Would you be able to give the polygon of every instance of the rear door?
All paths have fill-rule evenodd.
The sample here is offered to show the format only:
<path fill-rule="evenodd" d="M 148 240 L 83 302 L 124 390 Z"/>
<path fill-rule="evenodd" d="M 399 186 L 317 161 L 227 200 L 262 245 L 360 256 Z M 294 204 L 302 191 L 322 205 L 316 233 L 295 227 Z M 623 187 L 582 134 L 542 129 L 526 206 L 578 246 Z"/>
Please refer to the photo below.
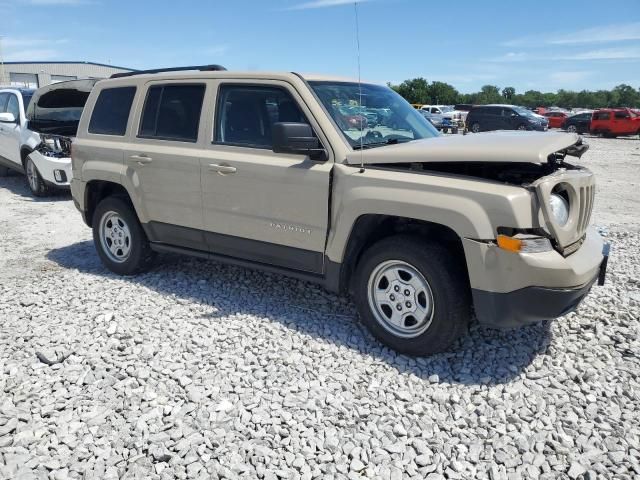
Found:
<path fill-rule="evenodd" d="M 201 189 L 200 182 L 200 159 L 203 143 L 200 133 L 202 108 L 207 85 L 206 81 L 179 80 L 149 82 L 141 93 L 139 104 L 143 105 L 134 119 L 135 131 L 131 143 L 124 152 L 126 182 L 137 190 L 140 205 L 147 221 L 146 229 L 151 241 L 200 250 L 206 249 L 203 233 Z"/>
<path fill-rule="evenodd" d="M 613 117 L 611 121 L 611 132 L 616 135 L 623 135 L 631 133 L 635 133 L 631 125 L 632 123 L 630 113 L 627 111 L 613 111 Z"/>
<path fill-rule="evenodd" d="M 219 82 L 213 106 L 212 140 L 202 158 L 202 181 L 204 220 L 208 245 L 212 252 L 276 266 L 314 273 L 322 273 L 324 266 L 324 252 L 328 223 L 329 184 L 333 158 L 320 162 L 314 162 L 306 155 L 273 153 L 271 130 L 274 122 L 299 122 L 310 123 L 323 144 L 329 146 L 308 108 L 293 87 L 284 81 L 238 81 Z"/>

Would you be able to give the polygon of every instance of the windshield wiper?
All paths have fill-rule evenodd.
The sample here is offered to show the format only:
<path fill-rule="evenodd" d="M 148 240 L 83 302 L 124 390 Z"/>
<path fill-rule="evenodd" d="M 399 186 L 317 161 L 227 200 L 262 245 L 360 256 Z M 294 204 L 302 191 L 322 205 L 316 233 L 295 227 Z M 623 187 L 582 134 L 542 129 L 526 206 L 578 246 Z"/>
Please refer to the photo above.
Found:
<path fill-rule="evenodd" d="M 353 146 L 354 150 L 365 149 L 377 147 L 385 145 L 390 145 L 412 141 L 412 139 L 402 139 L 395 138 L 380 142 L 374 142 L 359 144 Z"/>

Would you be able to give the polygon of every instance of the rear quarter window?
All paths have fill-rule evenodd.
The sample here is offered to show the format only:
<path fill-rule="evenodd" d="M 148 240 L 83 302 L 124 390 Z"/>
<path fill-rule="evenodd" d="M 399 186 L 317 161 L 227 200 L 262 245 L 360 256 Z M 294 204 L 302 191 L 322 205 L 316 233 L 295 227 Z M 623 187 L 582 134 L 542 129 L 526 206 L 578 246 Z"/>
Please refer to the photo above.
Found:
<path fill-rule="evenodd" d="M 130 87 L 126 87 L 106 88 L 101 91 L 95 104 L 89 124 L 88 132 L 94 134 L 124 136 L 126 132 L 129 115 L 137 87 Z"/>

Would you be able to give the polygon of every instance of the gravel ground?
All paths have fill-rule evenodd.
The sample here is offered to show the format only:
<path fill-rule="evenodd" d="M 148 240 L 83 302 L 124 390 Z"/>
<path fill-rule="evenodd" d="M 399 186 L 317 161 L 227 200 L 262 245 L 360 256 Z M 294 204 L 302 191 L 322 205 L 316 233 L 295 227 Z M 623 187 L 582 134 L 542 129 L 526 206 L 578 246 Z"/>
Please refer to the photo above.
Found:
<path fill-rule="evenodd" d="M 600 226 L 613 247 L 607 286 L 594 289 L 579 310 L 557 321 L 504 333 L 475 326 L 452 352 L 420 360 L 399 356 L 380 345 L 358 325 L 351 303 L 313 285 L 281 277 L 188 258 L 167 256 L 157 269 L 131 280 L 109 274 L 99 263 L 89 233 L 66 195 L 35 202 L 27 193 L 23 177 L 0 178 L 0 478 L 22 479 L 211 478 L 368 478 L 401 479 L 638 478 L 640 474 L 639 361 L 640 274 L 638 169 L 640 141 L 591 139 L 592 149 L 583 159 L 600 177 L 594 222 Z"/>

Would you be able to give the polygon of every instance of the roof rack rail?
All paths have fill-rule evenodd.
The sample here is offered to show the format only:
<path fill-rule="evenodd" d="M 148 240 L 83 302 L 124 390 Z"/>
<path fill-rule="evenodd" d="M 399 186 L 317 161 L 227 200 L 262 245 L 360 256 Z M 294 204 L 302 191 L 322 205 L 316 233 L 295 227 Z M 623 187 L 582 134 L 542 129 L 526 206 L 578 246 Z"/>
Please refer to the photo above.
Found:
<path fill-rule="evenodd" d="M 129 72 L 124 72 L 112 74 L 110 77 L 112 79 L 116 78 L 120 78 L 144 74 L 151 74 L 167 72 L 190 71 L 226 71 L 226 68 L 220 65 L 215 64 L 211 65 L 190 66 L 178 67 L 174 67 L 133 71 Z"/>

